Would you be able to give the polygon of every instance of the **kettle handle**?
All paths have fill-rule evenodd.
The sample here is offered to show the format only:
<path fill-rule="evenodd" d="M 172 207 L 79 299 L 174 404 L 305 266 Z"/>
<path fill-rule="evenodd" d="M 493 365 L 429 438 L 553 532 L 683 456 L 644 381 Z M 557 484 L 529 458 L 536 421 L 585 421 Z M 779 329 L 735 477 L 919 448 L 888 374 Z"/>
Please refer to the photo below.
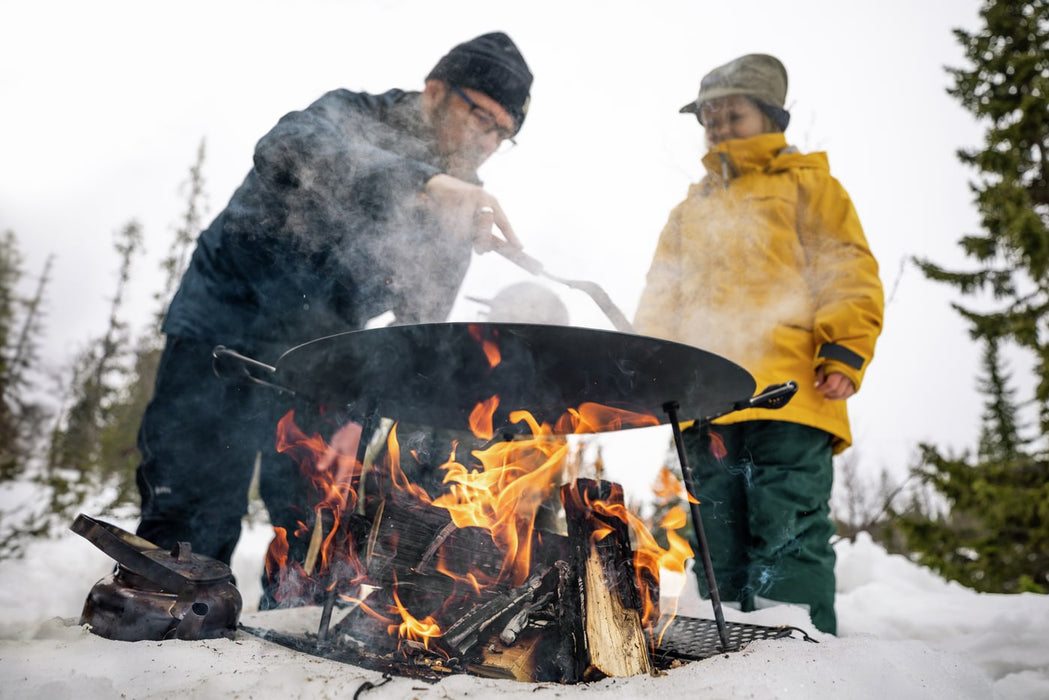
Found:
<path fill-rule="evenodd" d="M 172 593 L 179 594 L 189 585 L 190 581 L 145 555 L 145 551 L 161 549 L 157 545 L 111 524 L 90 517 L 80 513 L 70 528 L 74 532 L 82 536 L 130 570 L 159 585 L 164 589 Z"/>

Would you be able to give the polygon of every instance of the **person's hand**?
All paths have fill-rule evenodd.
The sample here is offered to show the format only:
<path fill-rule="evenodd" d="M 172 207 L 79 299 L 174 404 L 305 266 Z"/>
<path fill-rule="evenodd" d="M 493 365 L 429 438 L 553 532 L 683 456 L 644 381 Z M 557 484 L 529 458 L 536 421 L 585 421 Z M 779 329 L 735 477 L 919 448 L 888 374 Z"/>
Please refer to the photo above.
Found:
<path fill-rule="evenodd" d="M 816 372 L 816 380 L 815 385 L 818 391 L 828 399 L 835 400 L 844 400 L 849 398 L 856 393 L 856 388 L 852 381 L 842 374 L 838 372 L 832 372 L 826 375 L 824 368 L 820 367 Z"/>
<path fill-rule="evenodd" d="M 445 229 L 464 239 L 468 238 L 473 241 L 474 249 L 479 253 L 489 252 L 499 243 L 505 242 L 518 249 L 523 248 L 496 198 L 481 187 L 442 173 L 432 177 L 426 184 L 424 192 L 426 203 Z M 502 235 L 502 240 L 493 234 L 493 225 Z"/>

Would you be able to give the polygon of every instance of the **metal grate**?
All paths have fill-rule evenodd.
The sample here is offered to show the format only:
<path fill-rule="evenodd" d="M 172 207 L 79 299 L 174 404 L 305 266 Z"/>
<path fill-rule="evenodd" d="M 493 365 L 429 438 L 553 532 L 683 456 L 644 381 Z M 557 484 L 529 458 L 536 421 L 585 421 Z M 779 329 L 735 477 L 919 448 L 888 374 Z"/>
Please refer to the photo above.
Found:
<path fill-rule="evenodd" d="M 816 643 L 809 635 L 799 628 L 787 626 L 774 627 L 725 621 L 729 650 L 723 647 L 716 622 L 712 620 L 676 616 L 668 622 L 666 617 L 662 618 L 656 629 L 662 631 L 656 649 L 656 656 L 664 660 L 678 659 L 694 661 L 712 657 L 722 653 L 737 651 L 750 642 L 761 639 L 772 639 L 795 638 L 793 633 L 798 632 L 804 640 Z"/>
<path fill-rule="evenodd" d="M 754 640 L 795 638 L 796 631 L 802 640 L 818 643 L 803 630 L 789 626 L 770 627 L 753 624 L 725 622 L 730 649 L 723 649 L 715 620 L 677 616 L 671 619 L 663 616 L 656 630 L 663 630 L 652 658 L 655 665 L 665 668 L 677 661 L 698 661 L 725 653 L 738 651 Z M 413 664 L 337 645 L 318 644 L 315 634 L 292 634 L 246 626 L 242 624 L 240 630 L 274 643 L 305 653 L 374 670 L 436 682 L 450 673 L 461 672 L 459 668 L 447 667 L 437 668 Z"/>

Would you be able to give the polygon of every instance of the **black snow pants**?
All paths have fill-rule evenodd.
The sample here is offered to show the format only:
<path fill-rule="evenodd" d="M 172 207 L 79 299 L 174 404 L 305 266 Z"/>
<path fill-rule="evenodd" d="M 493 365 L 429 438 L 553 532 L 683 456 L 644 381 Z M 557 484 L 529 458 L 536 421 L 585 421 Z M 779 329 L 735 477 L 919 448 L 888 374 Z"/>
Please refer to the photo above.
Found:
<path fill-rule="evenodd" d="M 142 458 L 136 476 L 141 499 L 141 520 L 136 533 L 160 547 L 170 548 L 180 541 L 190 542 L 193 552 L 229 563 L 240 535 L 242 518 L 247 513 L 248 493 L 258 456 L 260 460 L 260 492 L 274 525 L 295 526 L 307 501 L 306 486 L 291 459 L 276 452 L 275 443 L 277 421 L 295 405 L 284 393 L 247 382 L 218 378 L 213 369 L 212 344 L 188 338 L 169 337 L 159 364 L 154 394 L 140 425 L 138 443 Z"/>

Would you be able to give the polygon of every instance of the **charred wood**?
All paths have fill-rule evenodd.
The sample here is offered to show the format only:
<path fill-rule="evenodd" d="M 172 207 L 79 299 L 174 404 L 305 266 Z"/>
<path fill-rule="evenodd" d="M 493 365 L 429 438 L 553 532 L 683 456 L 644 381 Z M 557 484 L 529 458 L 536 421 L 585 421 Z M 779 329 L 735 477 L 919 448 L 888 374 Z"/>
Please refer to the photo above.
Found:
<path fill-rule="evenodd" d="M 616 512 L 625 510 L 622 488 L 617 484 L 587 479 L 580 479 L 561 488 L 568 527 L 568 536 L 574 550 L 570 563 L 577 582 L 574 591 L 578 597 L 577 606 L 562 600 L 562 607 L 579 610 L 581 620 L 563 620 L 574 627 L 571 641 L 582 669 L 581 680 L 588 680 L 605 676 L 629 676 L 652 672 L 648 639 L 642 624 L 643 607 L 637 585 L 627 523 Z"/>
<path fill-rule="evenodd" d="M 549 568 L 546 572 L 535 574 L 524 584 L 507 592 L 498 594 L 485 602 L 474 606 L 463 615 L 446 630 L 440 643 L 454 656 L 463 656 L 472 650 L 475 646 L 489 637 L 506 631 L 506 625 L 517 616 L 534 612 L 537 604 L 537 594 L 543 587 L 552 588 L 556 583 L 556 571 Z M 519 622 L 518 635 L 528 622 Z"/>
<path fill-rule="evenodd" d="M 371 514 L 371 529 L 368 536 L 364 560 L 369 579 L 377 585 L 388 585 L 397 580 L 401 585 L 415 577 L 427 577 L 427 585 L 435 584 L 449 592 L 454 584 L 453 575 L 464 579 L 469 574 L 494 580 L 498 578 L 503 558 L 485 529 L 474 527 L 457 528 L 445 510 L 426 505 L 409 508 L 398 506 L 389 501 L 382 501 Z"/>

